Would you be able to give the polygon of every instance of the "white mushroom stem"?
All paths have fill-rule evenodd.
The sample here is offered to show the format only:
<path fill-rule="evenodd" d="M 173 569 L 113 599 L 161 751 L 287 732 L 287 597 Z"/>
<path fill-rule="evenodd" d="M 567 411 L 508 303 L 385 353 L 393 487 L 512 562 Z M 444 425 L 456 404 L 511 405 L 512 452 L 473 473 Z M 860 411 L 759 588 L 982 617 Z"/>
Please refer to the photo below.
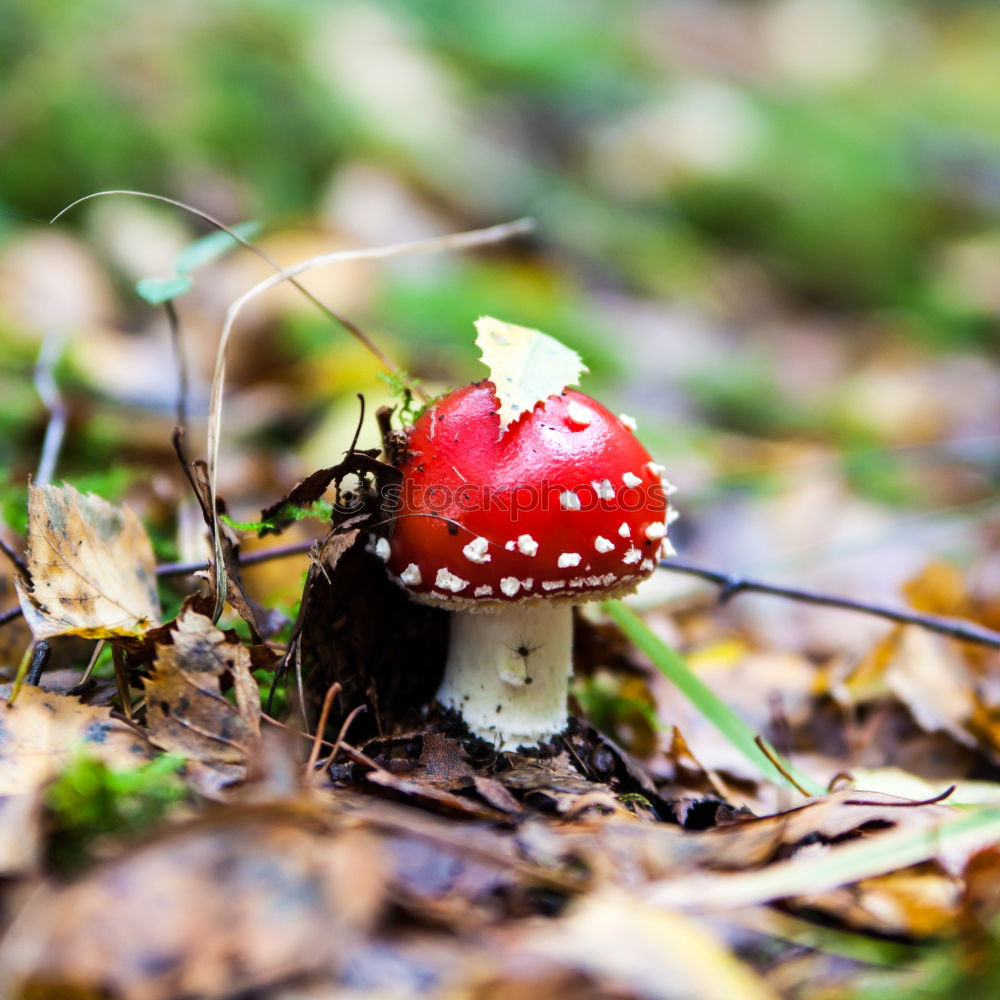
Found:
<path fill-rule="evenodd" d="M 488 612 L 454 611 L 450 614 L 450 647 L 444 677 L 437 699 L 445 706 L 457 709 L 472 732 L 503 750 L 513 750 L 522 745 L 536 746 L 539 741 L 563 731 L 568 721 L 567 696 L 572 664 L 572 608 L 569 603 L 531 602 Z"/>

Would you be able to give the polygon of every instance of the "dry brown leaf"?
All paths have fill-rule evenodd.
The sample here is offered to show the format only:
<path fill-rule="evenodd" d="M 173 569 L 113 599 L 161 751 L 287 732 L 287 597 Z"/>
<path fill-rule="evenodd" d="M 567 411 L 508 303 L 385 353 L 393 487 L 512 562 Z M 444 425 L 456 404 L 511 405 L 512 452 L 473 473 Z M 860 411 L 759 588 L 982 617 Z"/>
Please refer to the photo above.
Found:
<path fill-rule="evenodd" d="M 915 576 L 905 582 L 902 587 L 903 593 L 911 607 L 920 612 L 946 616 L 961 616 L 967 611 L 968 595 L 965 580 L 961 572 L 954 565 L 936 560 L 927 565 Z"/>
<path fill-rule="evenodd" d="M 961 882 L 929 866 L 916 869 L 905 869 L 820 893 L 797 896 L 790 903 L 795 907 L 825 914 L 837 920 L 839 925 L 857 931 L 913 937 L 924 937 L 949 934 L 959 913 L 962 893 Z"/>
<path fill-rule="evenodd" d="M 258 746 L 260 737 L 260 712 L 259 691 L 251 673 L 251 653 L 247 648 L 215 627 L 208 617 L 186 608 L 177 621 L 172 645 L 160 644 L 151 676 L 144 681 L 147 699 L 147 723 L 150 741 L 163 749 L 211 765 L 244 765 Z M 232 702 L 222 693 L 223 678 L 231 679 L 234 698 Z"/>
<path fill-rule="evenodd" d="M 899 632 L 896 651 L 887 668 L 886 679 L 892 691 L 907 708 L 919 726 L 927 732 L 943 731 L 960 743 L 973 747 L 976 741 L 969 731 L 968 724 L 974 713 L 974 696 L 973 679 L 969 669 L 954 643 L 916 627 L 906 627 Z"/>
<path fill-rule="evenodd" d="M 232 810 L 177 830 L 97 869 L 69 886 L 46 886 L 29 900 L 0 950 L 0 996 L 15 997 L 115 996 L 119 1000 L 169 1000 L 181 996 L 218 997 L 249 993 L 291 977 L 333 973 L 376 918 L 384 891 L 380 847 L 363 830 L 329 834 L 297 812 L 271 808 Z"/>
<path fill-rule="evenodd" d="M 962 923 L 967 928 L 988 928 L 994 925 L 1000 910 L 1000 847 L 992 846 L 976 853 L 970 858 L 963 873 L 965 885 L 964 896 L 962 903 Z"/>
<path fill-rule="evenodd" d="M 111 718 L 109 709 L 83 704 L 76 698 L 28 686 L 21 689 L 14 705 L 0 700 L 0 795 L 28 793 L 40 787 L 62 769 L 81 749 L 112 767 L 121 768 L 140 765 L 151 756 L 148 744 L 129 727 Z"/>
<path fill-rule="evenodd" d="M 371 771 L 366 777 L 368 781 L 378 786 L 390 789 L 394 793 L 415 804 L 424 804 L 448 813 L 486 820 L 496 820 L 502 818 L 502 814 L 478 801 L 455 794 L 431 782 L 402 777 L 383 770 Z"/>
<path fill-rule="evenodd" d="M 60 487 L 31 485 L 29 493 L 29 519 L 27 565 L 31 575 L 30 589 L 20 580 L 17 586 L 22 610 L 36 640 L 69 634 L 92 639 L 139 636 L 158 623 L 159 611 L 154 557 L 149 537 L 137 516 L 127 507 L 118 508 L 92 494 L 82 495 L 70 485 Z"/>
<path fill-rule="evenodd" d="M 904 705 L 918 726 L 927 733 L 944 732 L 961 745 L 976 746 L 970 725 L 976 712 L 976 695 L 973 673 L 955 643 L 914 626 L 898 626 L 876 644 L 846 680 L 842 692 L 855 702 L 863 702 L 892 694 Z"/>

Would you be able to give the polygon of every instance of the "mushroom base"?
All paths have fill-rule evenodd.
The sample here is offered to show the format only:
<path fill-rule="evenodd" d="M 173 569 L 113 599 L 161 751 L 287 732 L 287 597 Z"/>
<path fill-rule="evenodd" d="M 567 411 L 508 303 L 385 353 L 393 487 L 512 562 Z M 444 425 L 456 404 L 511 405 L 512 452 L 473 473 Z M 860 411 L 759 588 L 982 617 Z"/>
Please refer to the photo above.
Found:
<path fill-rule="evenodd" d="M 437 696 L 440 704 L 457 710 L 473 733 L 502 750 L 513 750 L 522 745 L 532 746 L 562 731 L 567 725 L 568 680 L 571 674 L 572 607 L 569 603 L 546 605 L 534 604 L 512 605 L 488 614 L 454 610 L 450 615 L 450 645 L 444 678 Z"/>

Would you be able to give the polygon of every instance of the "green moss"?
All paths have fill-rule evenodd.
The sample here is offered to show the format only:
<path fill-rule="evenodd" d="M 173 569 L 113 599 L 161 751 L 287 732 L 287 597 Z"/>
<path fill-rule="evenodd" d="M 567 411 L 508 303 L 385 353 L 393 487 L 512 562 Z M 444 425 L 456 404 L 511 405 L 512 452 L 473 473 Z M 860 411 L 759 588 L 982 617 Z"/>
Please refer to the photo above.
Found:
<path fill-rule="evenodd" d="M 46 790 L 45 801 L 48 825 L 46 845 L 49 860 L 58 871 L 65 874 L 76 870 L 87 861 L 97 840 L 107 837 L 129 837 L 147 831 L 161 821 L 167 812 L 186 796 L 186 787 L 178 773 L 184 760 L 170 755 L 162 755 L 135 769 L 115 769 L 81 751 Z"/>

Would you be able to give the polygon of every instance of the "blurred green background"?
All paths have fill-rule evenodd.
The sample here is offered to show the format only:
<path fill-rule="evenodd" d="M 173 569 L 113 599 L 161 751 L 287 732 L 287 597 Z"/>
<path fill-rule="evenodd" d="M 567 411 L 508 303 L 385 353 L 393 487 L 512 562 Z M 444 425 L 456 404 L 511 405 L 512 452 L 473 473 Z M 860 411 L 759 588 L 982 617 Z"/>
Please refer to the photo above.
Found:
<path fill-rule="evenodd" d="M 433 389 L 479 377 L 471 322 L 483 312 L 546 330 L 580 349 L 593 372 L 583 388 L 639 418 L 640 435 L 681 485 L 678 549 L 726 568 L 804 579 L 879 596 L 935 555 L 983 573 L 996 540 L 1000 196 L 1000 5 L 990 2 L 635 0 L 381 0 L 377 2 L 166 2 L 0 0 L 0 331 L 5 359 L 0 390 L 0 451 L 13 507 L 36 460 L 46 417 L 28 381 L 40 341 L 56 332 L 70 339 L 60 370 L 73 415 L 59 473 L 77 482 L 114 466 L 169 468 L 167 426 L 174 386 L 163 315 L 134 295 L 136 279 L 169 273 L 178 249 L 207 230 L 197 218 L 148 202 L 118 198 L 87 202 L 50 227 L 47 220 L 74 199 L 103 188 L 136 188 L 184 200 L 229 222 L 259 220 L 263 244 L 285 264 L 326 249 L 394 242 L 532 215 L 535 238 L 464 255 L 434 255 L 316 275 L 314 288 Z M 234 341 L 224 488 L 232 506 L 251 511 L 348 444 L 359 390 L 373 403 L 389 396 L 373 362 L 340 330 L 283 291 L 246 317 Z M 200 273 L 194 291 L 177 299 L 193 371 L 193 411 L 201 407 L 226 304 L 268 270 L 236 253 Z"/>

